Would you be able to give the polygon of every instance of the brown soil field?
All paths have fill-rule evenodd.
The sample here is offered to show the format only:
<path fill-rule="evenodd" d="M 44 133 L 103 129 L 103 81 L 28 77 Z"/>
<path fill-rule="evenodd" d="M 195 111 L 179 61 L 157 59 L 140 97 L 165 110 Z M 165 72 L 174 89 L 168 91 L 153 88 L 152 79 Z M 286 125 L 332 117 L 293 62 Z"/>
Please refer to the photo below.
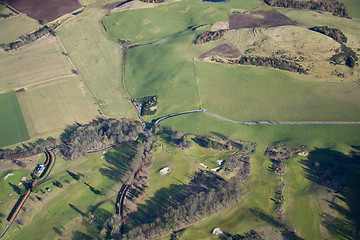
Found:
<path fill-rule="evenodd" d="M 20 12 L 24 13 L 28 16 L 38 20 L 49 22 L 54 20 L 83 6 L 76 0 L 45 0 L 47 1 L 41 0 L 3 0 L 11 6 Z"/>
<path fill-rule="evenodd" d="M 270 10 L 272 11 L 262 11 L 252 12 L 248 14 L 236 14 L 230 15 L 229 20 L 229 28 L 231 29 L 250 28 L 266 26 L 273 27 L 273 26 L 296 25 L 296 22 L 275 10 Z"/>
<path fill-rule="evenodd" d="M 230 58 L 236 58 L 240 56 L 240 51 L 232 45 L 225 43 L 226 44 L 222 44 L 204 53 L 197 58 L 200 59 L 204 59 L 204 58 L 216 55 L 216 56 Z"/>

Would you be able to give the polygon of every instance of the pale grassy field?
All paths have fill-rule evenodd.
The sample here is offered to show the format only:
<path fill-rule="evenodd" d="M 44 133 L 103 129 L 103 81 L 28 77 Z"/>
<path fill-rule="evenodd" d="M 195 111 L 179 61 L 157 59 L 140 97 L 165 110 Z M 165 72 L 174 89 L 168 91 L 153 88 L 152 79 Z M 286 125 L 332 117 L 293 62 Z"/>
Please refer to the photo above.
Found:
<path fill-rule="evenodd" d="M 99 7 L 97 8 L 89 8 L 78 16 L 60 27 L 57 32 L 59 37 L 69 54 L 71 59 L 80 73 L 83 77 L 86 84 L 102 110 L 106 115 L 114 117 L 124 117 L 135 118 L 136 114 L 131 104 L 127 99 L 121 83 L 121 64 L 122 60 L 121 47 L 110 40 L 103 28 L 100 21 L 107 12 Z"/>
<path fill-rule="evenodd" d="M 71 77 L 65 77 L 57 80 L 27 88 L 26 91 L 17 94 L 24 117 L 29 133 L 30 137 L 48 136 L 62 131 L 67 125 L 73 124 L 76 122 L 82 123 L 90 121 L 98 115 L 96 106 L 93 104 L 82 83 L 76 75 Z"/>
<path fill-rule="evenodd" d="M 4 19 L 0 19 L 0 43 L 6 43 L 11 42 L 15 40 L 21 36 L 21 35 L 29 33 L 37 29 L 41 26 L 38 22 L 37 20 L 30 18 L 25 15 L 21 14 Z"/>
<path fill-rule="evenodd" d="M 34 45 L 24 47 L 24 48 L 12 53 L 0 52 L 0 92 L 4 92 L 15 88 L 19 88 L 44 81 L 71 74 L 71 69 L 67 60 L 61 51 L 56 41 L 53 37 L 48 36 L 35 43 Z"/>

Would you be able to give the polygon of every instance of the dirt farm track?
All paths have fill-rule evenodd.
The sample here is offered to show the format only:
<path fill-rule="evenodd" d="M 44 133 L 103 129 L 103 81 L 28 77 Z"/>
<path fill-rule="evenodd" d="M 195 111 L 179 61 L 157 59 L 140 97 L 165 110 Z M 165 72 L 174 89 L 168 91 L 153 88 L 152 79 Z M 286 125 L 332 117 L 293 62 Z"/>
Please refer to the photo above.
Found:
<path fill-rule="evenodd" d="M 73 11 L 83 6 L 76 0 L 45 0 L 47 1 L 41 0 L 3 0 L 6 2 L 17 10 L 35 19 L 48 22 L 52 21 L 65 14 Z"/>

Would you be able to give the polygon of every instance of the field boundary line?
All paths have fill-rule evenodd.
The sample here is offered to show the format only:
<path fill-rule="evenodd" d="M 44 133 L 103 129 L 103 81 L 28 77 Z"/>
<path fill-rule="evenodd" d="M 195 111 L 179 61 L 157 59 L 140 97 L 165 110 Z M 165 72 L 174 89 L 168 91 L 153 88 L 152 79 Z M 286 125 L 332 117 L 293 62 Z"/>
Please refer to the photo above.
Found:
<path fill-rule="evenodd" d="M 197 76 L 197 72 L 195 60 L 193 57 L 192 61 L 193 59 L 194 71 L 194 72 L 196 80 L 197 90 L 199 105 L 199 109 L 203 109 L 202 106 L 200 91 L 199 86 L 199 80 Z"/>
<path fill-rule="evenodd" d="M 99 105 L 96 101 L 95 98 L 86 84 L 79 70 L 78 71 L 68 54 L 65 54 L 66 58 L 67 58 L 70 65 L 73 69 L 74 70 L 78 72 L 78 76 L 80 77 L 80 81 L 81 81 L 86 91 L 89 95 L 90 97 L 93 101 L 96 106 L 98 111 L 100 114 L 100 115 L 104 116 L 104 115 Z M 65 53 L 67 53 L 67 51 L 63 44 L 62 43 L 59 37 L 56 34 L 55 38 L 57 39 L 57 42 L 64 52 Z"/>
<path fill-rule="evenodd" d="M 17 88 L 15 88 L 15 91 L 19 90 L 23 88 L 33 87 L 34 86 L 39 85 L 53 81 L 59 80 L 59 79 L 67 77 L 78 76 L 75 74 L 67 74 L 69 75 L 65 75 L 57 77 L 50 79 L 35 83 L 24 86 Z"/>

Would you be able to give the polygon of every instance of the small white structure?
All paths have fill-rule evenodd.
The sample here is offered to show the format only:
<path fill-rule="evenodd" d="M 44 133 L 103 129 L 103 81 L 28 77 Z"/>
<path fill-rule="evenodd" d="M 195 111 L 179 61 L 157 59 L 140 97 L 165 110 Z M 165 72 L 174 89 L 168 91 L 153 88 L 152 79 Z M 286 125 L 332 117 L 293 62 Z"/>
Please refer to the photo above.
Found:
<path fill-rule="evenodd" d="M 206 169 L 209 167 L 202 163 L 199 164 L 204 167 Z"/>
<path fill-rule="evenodd" d="M 211 171 L 216 172 L 220 170 L 220 167 L 215 168 L 211 169 Z"/>
<path fill-rule="evenodd" d="M 299 152 L 298 155 L 303 156 L 307 156 L 305 157 L 309 156 L 309 153 L 307 152 Z"/>
<path fill-rule="evenodd" d="M 27 177 L 22 177 L 21 181 L 23 182 L 27 181 Z"/>
<path fill-rule="evenodd" d="M 10 173 L 8 174 L 4 177 L 4 180 L 7 180 L 7 178 L 14 175 L 15 174 Z"/>
<path fill-rule="evenodd" d="M 166 167 L 162 169 L 161 168 L 160 173 L 161 175 L 165 175 L 169 174 L 170 170 L 168 167 Z"/>
<path fill-rule="evenodd" d="M 221 164 L 225 161 L 223 160 L 217 160 L 218 164 L 219 165 L 223 165 Z"/>
<path fill-rule="evenodd" d="M 41 176 L 41 175 L 43 172 L 45 168 L 44 165 L 40 164 L 38 164 L 37 167 L 36 166 L 34 173 L 35 171 L 35 175 L 39 176 L 37 177 Z"/>
<path fill-rule="evenodd" d="M 216 228 L 213 230 L 213 234 L 218 236 L 222 234 L 223 234 L 223 232 L 220 228 Z"/>

